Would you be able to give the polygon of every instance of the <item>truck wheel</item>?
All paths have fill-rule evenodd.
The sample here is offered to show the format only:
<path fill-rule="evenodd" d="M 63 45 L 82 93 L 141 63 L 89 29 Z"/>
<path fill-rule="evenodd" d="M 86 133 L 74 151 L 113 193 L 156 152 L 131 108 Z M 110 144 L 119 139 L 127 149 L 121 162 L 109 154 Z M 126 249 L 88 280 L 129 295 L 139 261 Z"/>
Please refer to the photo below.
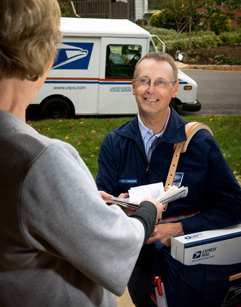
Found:
<path fill-rule="evenodd" d="M 183 111 L 196 112 L 200 111 L 201 107 L 201 104 L 197 99 L 195 104 L 185 104 L 185 102 L 182 106 L 182 109 Z"/>
<path fill-rule="evenodd" d="M 176 103 L 175 99 L 172 99 L 170 103 L 170 105 L 175 109 L 173 110 L 177 111 L 177 101 Z"/>
<path fill-rule="evenodd" d="M 70 118 L 72 114 L 72 110 L 70 104 L 65 100 L 61 98 L 51 98 L 45 102 L 41 108 L 41 117 L 42 119 L 47 118 L 51 118 L 55 119 L 62 118 Z"/>

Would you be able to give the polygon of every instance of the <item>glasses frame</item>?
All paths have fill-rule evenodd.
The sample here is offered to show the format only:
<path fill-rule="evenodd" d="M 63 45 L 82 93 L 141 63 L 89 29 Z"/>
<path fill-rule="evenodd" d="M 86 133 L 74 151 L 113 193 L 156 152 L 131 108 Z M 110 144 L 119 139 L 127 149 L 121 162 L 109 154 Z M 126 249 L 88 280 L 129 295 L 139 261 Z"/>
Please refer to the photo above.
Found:
<path fill-rule="evenodd" d="M 174 86 L 177 81 L 172 81 L 160 80 L 152 81 L 148 78 L 143 78 L 139 79 L 134 79 L 134 83 L 135 82 L 139 83 L 139 86 L 148 88 L 149 87 L 151 86 L 151 83 L 153 83 L 155 87 L 160 88 L 162 89 L 167 87 L 167 83 L 168 84 L 172 83 Z M 141 81 L 144 80 L 148 80 L 148 83 L 144 84 L 140 84 L 140 80 Z M 158 83 L 160 84 L 156 83 L 160 81 L 163 82 L 162 84 Z"/>

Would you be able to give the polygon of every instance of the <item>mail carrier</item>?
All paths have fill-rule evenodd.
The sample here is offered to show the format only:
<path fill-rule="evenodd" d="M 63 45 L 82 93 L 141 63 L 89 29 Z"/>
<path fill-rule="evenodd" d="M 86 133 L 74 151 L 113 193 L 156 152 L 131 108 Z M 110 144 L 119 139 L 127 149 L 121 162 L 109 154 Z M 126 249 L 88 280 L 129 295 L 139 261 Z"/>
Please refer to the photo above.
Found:
<path fill-rule="evenodd" d="M 76 115 L 129 115 L 137 113 L 137 109 L 135 98 L 132 94 L 132 79 L 135 66 L 137 61 L 147 53 L 157 50 L 150 33 L 132 22 L 128 20 L 99 19 L 77 18 L 61 18 L 61 24 L 60 26 L 63 37 L 63 41 L 59 46 L 59 51 L 58 56 L 52 67 L 44 84 L 35 98 L 31 106 L 37 106 L 40 110 L 41 118 L 67 118 Z M 201 104 L 196 100 L 197 92 L 197 85 L 195 81 L 179 70 L 178 78 L 179 84 L 179 89 L 177 97 L 172 103 L 175 107 L 179 104 L 183 110 L 192 111 L 196 111 L 200 110 Z"/>

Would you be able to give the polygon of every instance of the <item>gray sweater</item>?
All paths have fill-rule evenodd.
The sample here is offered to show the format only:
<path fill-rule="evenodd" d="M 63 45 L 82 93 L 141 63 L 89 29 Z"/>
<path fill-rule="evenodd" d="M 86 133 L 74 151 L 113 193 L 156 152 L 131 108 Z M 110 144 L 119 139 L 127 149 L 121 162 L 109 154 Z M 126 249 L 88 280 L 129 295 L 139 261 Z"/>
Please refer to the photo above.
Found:
<path fill-rule="evenodd" d="M 93 178 L 75 149 L 69 144 L 42 136 L 29 126 L 11 114 L 0 110 L 0 235 L 0 306 L 46 307 L 77 306 L 101 306 L 105 307 L 116 306 L 114 295 L 122 295 L 129 279 L 146 235 L 142 222 L 136 218 L 127 217 L 121 209 L 115 205 L 109 207 L 103 201 L 98 192 Z"/>

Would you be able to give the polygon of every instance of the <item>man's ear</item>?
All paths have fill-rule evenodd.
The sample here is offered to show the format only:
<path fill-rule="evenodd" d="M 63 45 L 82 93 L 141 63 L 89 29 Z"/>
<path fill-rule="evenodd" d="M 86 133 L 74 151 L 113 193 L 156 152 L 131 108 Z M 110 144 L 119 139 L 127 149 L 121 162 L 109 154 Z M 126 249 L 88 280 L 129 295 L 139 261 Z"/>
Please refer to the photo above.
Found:
<path fill-rule="evenodd" d="M 134 80 L 132 80 L 132 91 L 133 95 L 135 95 L 135 91 L 136 87 Z"/>
<path fill-rule="evenodd" d="M 172 98 L 175 98 L 177 95 L 179 86 L 179 82 L 177 81 L 174 86 L 174 90 L 173 93 Z"/>

